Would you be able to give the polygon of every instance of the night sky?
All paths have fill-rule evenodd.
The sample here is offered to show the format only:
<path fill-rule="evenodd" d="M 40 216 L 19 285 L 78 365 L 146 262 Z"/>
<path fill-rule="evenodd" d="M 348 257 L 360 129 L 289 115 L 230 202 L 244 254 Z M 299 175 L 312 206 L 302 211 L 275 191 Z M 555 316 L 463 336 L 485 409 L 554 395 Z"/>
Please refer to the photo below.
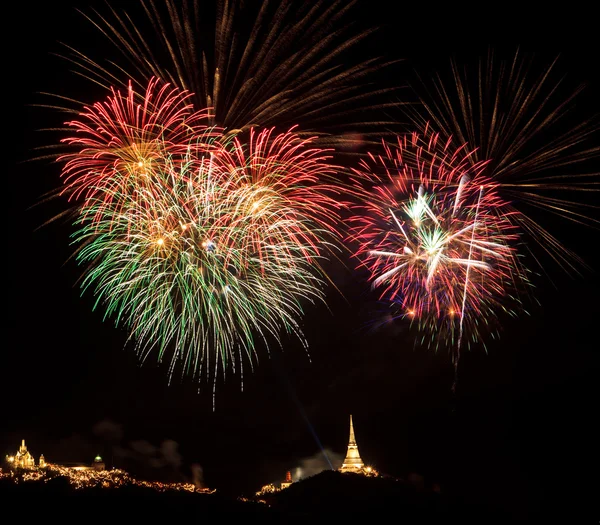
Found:
<path fill-rule="evenodd" d="M 60 122 L 62 114 L 34 105 L 49 100 L 39 93 L 72 93 L 82 81 L 75 78 L 66 61 L 51 55 L 63 49 L 59 42 L 94 50 L 88 25 L 74 8 L 90 9 L 89 2 L 64 2 L 59 7 L 22 3 L 6 22 L 18 32 L 4 46 L 10 65 L 5 67 L 5 157 L 10 211 L 6 221 L 10 241 L 5 244 L 5 334 L 0 364 L 2 372 L 0 454 L 13 453 L 24 438 L 36 459 L 42 452 L 49 462 L 90 462 L 98 452 L 111 464 L 144 476 L 188 480 L 201 471 L 206 486 L 236 493 L 257 491 L 264 483 L 282 481 L 287 469 L 305 476 L 339 464 L 346 452 L 349 417 L 352 413 L 361 457 L 384 473 L 402 478 L 414 472 L 469 501 L 495 503 L 522 514 L 535 511 L 553 501 L 588 509 L 597 465 L 594 424 L 597 408 L 598 231 L 545 217 L 547 227 L 591 267 L 571 276 L 548 261 L 548 274 L 535 279 L 537 304 L 529 305 L 530 315 L 504 321 L 500 340 L 462 355 L 456 394 L 451 393 L 453 370 L 449 353 L 416 347 L 406 326 L 375 330 L 372 325 L 376 299 L 358 273 L 338 266 L 331 274 L 344 296 L 332 290 L 327 305 L 308 309 L 304 323 L 311 358 L 293 340 L 269 357 L 263 352 L 255 372 L 245 371 L 243 392 L 235 375 L 217 386 L 216 406 L 213 411 L 212 385 L 175 377 L 169 385 L 166 368 L 148 360 L 142 367 L 132 349 L 125 345 L 127 333 L 92 310 L 91 296 L 81 296 L 76 281 L 79 271 L 70 257 L 69 224 L 42 225 L 65 204 L 57 200 L 37 206 L 45 193 L 60 184 L 59 166 L 51 160 L 24 161 L 40 155 L 36 147 L 57 143 L 61 132 L 39 131 Z M 454 50 L 467 51 L 475 58 L 494 42 L 508 49 L 517 45 L 544 56 L 561 53 L 561 70 L 575 83 L 588 83 L 578 110 L 588 116 L 598 111 L 598 52 L 586 28 L 593 16 L 544 13 L 543 18 L 501 13 L 491 22 L 482 14 L 434 13 L 431 5 L 388 11 L 367 2 L 356 11 L 369 23 L 383 25 L 369 51 L 406 61 L 397 74 L 417 68 L 426 73 L 435 65 L 447 63 Z M 565 38 L 565 30 L 579 24 L 579 39 Z M 94 96 L 80 90 L 76 95 L 90 103 Z M 468 44 L 458 44 L 468 32 Z"/>

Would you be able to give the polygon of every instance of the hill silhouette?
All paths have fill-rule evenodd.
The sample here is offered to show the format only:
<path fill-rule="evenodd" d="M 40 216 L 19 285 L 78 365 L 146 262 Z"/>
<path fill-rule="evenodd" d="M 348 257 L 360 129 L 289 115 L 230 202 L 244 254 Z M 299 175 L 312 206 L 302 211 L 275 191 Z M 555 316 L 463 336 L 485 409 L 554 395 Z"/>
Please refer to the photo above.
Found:
<path fill-rule="evenodd" d="M 149 488 L 130 485 L 116 488 L 100 488 L 74 489 L 65 478 L 58 477 L 46 482 L 30 482 L 16 484 L 8 480 L 0 480 L 0 494 L 3 500 L 19 503 L 28 501 L 44 509 L 67 509 L 71 512 L 82 512 L 91 519 L 95 517 L 114 520 L 157 518 L 211 519 L 224 520 L 242 518 L 263 524 L 280 523 L 336 523 L 343 520 L 352 523 L 365 520 L 382 519 L 404 520 L 410 523 L 435 523 L 444 520 L 479 521 L 487 523 L 506 523 L 512 520 L 498 508 L 467 505 L 442 493 L 404 481 L 385 477 L 370 477 L 333 471 L 324 471 L 316 475 L 294 483 L 287 489 L 260 497 L 237 498 L 218 493 L 206 494 L 171 490 L 160 492 Z"/>
<path fill-rule="evenodd" d="M 275 493 L 266 499 L 267 504 L 292 523 L 318 522 L 323 523 L 345 521 L 353 523 L 359 520 L 406 520 L 410 523 L 437 523 L 443 520 L 481 520 L 486 523 L 506 522 L 510 519 L 502 510 L 486 506 L 478 506 L 468 505 L 435 490 L 391 477 L 369 477 L 358 474 L 324 471 L 314 476 L 293 484 L 285 490 Z"/>

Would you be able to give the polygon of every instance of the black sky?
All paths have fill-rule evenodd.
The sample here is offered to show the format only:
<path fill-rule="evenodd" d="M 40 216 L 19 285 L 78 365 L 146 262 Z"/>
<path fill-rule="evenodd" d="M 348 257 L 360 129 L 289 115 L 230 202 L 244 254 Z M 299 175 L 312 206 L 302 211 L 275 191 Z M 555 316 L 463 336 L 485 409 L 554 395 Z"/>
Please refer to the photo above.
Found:
<path fill-rule="evenodd" d="M 67 226 L 53 225 L 37 229 L 62 206 L 56 202 L 31 208 L 46 191 L 60 183 L 58 167 L 51 161 L 21 162 L 37 154 L 33 149 L 55 135 L 38 131 L 56 118 L 51 111 L 32 106 L 44 91 L 57 92 L 74 80 L 67 65 L 50 54 L 61 49 L 59 41 L 87 46 L 87 26 L 73 6 L 88 9 L 87 1 L 41 6 L 23 2 L 5 22 L 18 30 L 4 45 L 10 64 L 5 70 L 6 166 L 9 242 L 4 244 L 6 289 L 4 345 L 0 357 L 2 376 L 0 454 L 12 452 L 24 438 L 35 455 L 43 453 L 49 461 L 88 462 L 97 452 L 145 475 L 155 474 L 147 459 L 159 456 L 183 476 L 191 477 L 190 465 L 201 464 L 207 486 L 235 492 L 256 490 L 264 483 L 277 481 L 311 459 L 325 466 L 323 448 L 334 463 L 346 453 L 349 414 L 353 414 L 360 454 L 383 472 L 402 477 L 413 471 L 473 501 L 490 501 L 521 513 L 534 512 L 560 496 L 562 503 L 588 509 L 594 481 L 589 472 L 597 467 L 594 422 L 597 417 L 598 231 L 553 221 L 554 233 L 586 260 L 591 269 L 571 278 L 556 268 L 536 283 L 539 306 L 531 305 L 531 315 L 505 322 L 501 341 L 489 344 L 489 352 L 475 351 L 462 355 L 456 396 L 451 396 L 452 367 L 448 353 L 414 348 L 407 330 L 370 331 L 364 327 L 371 309 L 366 285 L 353 272 L 340 270 L 333 275 L 346 297 L 332 293 L 328 306 L 308 310 L 305 324 L 311 360 L 295 343 L 262 359 L 254 373 L 245 373 L 243 393 L 236 377 L 218 386 L 216 411 L 212 406 L 212 387 L 175 379 L 169 386 L 165 369 L 150 362 L 141 367 L 131 349 L 124 347 L 126 333 L 92 310 L 90 297 L 79 297 Z M 517 46 L 546 55 L 562 53 L 562 70 L 575 81 L 589 83 L 585 100 L 590 112 L 598 110 L 598 50 L 593 47 L 586 14 L 545 14 L 436 12 L 431 5 L 391 10 L 367 2 L 360 11 L 368 21 L 385 25 L 372 47 L 424 70 L 447 61 L 454 50 L 483 51 L 488 45 Z M 168 439 L 177 443 L 176 454 L 143 449 L 146 441 L 158 449 Z"/>

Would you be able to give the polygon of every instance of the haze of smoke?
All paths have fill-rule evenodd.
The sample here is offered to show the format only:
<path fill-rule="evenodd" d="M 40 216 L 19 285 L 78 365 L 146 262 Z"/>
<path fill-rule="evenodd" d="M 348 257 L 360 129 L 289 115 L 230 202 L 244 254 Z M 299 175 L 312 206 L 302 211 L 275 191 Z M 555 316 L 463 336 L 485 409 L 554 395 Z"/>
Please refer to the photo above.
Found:
<path fill-rule="evenodd" d="M 182 458 L 178 451 L 178 443 L 173 440 L 168 439 L 161 442 L 159 447 L 145 440 L 138 440 L 130 442 L 129 448 L 120 446 L 115 449 L 115 454 L 123 458 L 127 458 L 139 464 L 143 464 L 155 468 L 170 468 L 178 472 L 182 462 Z"/>
<path fill-rule="evenodd" d="M 204 488 L 203 470 L 200 464 L 195 463 L 190 466 L 192 474 L 192 483 L 199 489 Z"/>
<path fill-rule="evenodd" d="M 310 457 L 302 459 L 297 467 L 291 471 L 293 480 L 296 481 L 313 476 L 325 470 L 332 470 L 332 468 L 336 470 L 341 467 L 344 458 L 345 457 L 327 448 Z"/>
<path fill-rule="evenodd" d="M 179 444 L 171 439 L 165 439 L 158 446 L 147 440 L 141 439 L 124 443 L 124 433 L 122 425 L 106 418 L 96 423 L 92 429 L 93 435 L 111 447 L 113 457 L 118 460 L 118 466 L 122 465 L 135 470 L 140 469 L 144 471 L 160 469 L 179 474 L 183 459 L 179 451 Z"/>
<path fill-rule="evenodd" d="M 105 441 L 111 443 L 116 443 L 120 442 L 123 437 L 122 425 L 116 423 L 108 419 L 104 419 L 95 424 L 92 429 L 93 434 L 101 438 Z"/>

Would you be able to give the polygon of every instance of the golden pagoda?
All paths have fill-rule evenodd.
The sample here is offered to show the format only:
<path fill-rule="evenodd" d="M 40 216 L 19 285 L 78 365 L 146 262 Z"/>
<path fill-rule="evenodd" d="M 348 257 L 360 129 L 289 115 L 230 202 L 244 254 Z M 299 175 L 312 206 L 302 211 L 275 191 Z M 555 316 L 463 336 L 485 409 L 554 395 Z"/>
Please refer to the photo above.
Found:
<path fill-rule="evenodd" d="M 346 457 L 339 471 L 343 472 L 364 473 L 364 464 L 360 456 L 355 437 L 352 418 L 350 414 L 350 432 L 348 448 Z"/>

